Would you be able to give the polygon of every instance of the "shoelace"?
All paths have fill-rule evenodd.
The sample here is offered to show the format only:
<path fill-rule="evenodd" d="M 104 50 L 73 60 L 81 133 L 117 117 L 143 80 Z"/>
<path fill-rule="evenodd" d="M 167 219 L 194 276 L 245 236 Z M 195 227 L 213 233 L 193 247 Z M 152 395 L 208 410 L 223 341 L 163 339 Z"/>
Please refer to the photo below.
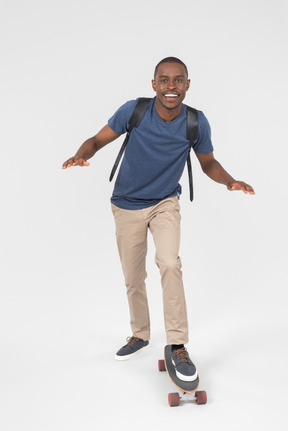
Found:
<path fill-rule="evenodd" d="M 131 336 L 133 337 L 127 337 L 126 342 L 127 340 L 127 346 L 131 346 L 136 342 L 140 340 L 140 338 L 135 337 Z"/>
<path fill-rule="evenodd" d="M 175 356 L 179 359 L 180 362 L 185 362 L 189 363 L 190 361 L 190 359 L 187 351 L 185 347 L 183 347 L 173 352 Z"/>

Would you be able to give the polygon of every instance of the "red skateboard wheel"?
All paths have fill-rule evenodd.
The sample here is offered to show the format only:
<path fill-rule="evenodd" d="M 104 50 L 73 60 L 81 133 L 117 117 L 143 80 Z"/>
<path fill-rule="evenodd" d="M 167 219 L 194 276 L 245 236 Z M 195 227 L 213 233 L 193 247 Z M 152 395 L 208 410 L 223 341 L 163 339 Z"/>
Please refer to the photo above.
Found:
<path fill-rule="evenodd" d="M 170 407 L 177 406 L 181 405 L 180 404 L 180 398 L 179 393 L 169 393 L 168 396 L 168 402 Z"/>
<path fill-rule="evenodd" d="M 158 360 L 158 370 L 161 371 L 166 371 L 165 361 L 163 360 Z"/>
<path fill-rule="evenodd" d="M 207 402 L 207 395 L 206 391 L 197 391 L 195 394 L 196 399 L 196 403 L 199 404 L 206 404 Z"/>

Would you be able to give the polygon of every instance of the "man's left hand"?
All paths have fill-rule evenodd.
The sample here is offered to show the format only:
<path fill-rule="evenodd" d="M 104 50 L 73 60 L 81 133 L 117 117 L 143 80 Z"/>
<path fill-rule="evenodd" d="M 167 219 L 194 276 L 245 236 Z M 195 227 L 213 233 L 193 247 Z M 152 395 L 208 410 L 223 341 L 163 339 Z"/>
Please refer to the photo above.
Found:
<path fill-rule="evenodd" d="M 238 190 L 242 190 L 245 194 L 249 194 L 253 195 L 255 194 L 254 190 L 251 186 L 246 183 L 242 181 L 236 181 L 228 183 L 227 188 L 230 191 Z"/>

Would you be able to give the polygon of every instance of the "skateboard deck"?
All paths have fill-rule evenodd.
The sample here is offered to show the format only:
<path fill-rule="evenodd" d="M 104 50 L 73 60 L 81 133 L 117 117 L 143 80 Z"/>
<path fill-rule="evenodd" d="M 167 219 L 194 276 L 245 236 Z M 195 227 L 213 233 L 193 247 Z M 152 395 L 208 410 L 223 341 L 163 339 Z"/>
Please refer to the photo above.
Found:
<path fill-rule="evenodd" d="M 180 397 L 184 400 L 194 400 L 198 404 L 206 404 L 207 400 L 207 396 L 205 391 L 197 391 L 199 384 L 199 374 L 195 381 L 184 381 L 178 378 L 174 367 L 172 361 L 172 345 L 166 345 L 164 351 L 164 360 L 158 360 L 158 367 L 159 371 L 167 371 L 168 375 L 170 379 L 179 390 L 183 392 L 183 395 L 181 396 L 177 393 L 168 393 L 168 401 L 170 406 L 178 406 L 180 403 Z M 192 399 L 190 394 L 194 394 L 193 395 Z"/>

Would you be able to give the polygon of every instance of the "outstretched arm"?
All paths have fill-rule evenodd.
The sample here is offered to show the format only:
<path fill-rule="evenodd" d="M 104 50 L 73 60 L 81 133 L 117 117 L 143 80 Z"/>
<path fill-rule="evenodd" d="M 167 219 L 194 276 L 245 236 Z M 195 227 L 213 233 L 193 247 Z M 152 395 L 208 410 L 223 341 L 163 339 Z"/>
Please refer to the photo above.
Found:
<path fill-rule="evenodd" d="M 95 136 L 88 139 L 83 143 L 75 155 L 67 160 L 67 161 L 62 164 L 62 169 L 66 169 L 67 167 L 76 166 L 89 166 L 89 162 L 86 161 L 91 158 L 98 151 L 106 145 L 114 140 L 120 136 L 116 133 L 106 124 Z"/>
<path fill-rule="evenodd" d="M 242 181 L 235 180 L 221 165 L 214 157 L 213 153 L 206 154 L 196 153 L 196 155 L 200 163 L 202 169 L 204 173 L 208 175 L 211 179 L 219 183 L 226 185 L 228 190 L 232 191 L 235 190 L 242 190 L 245 194 L 249 193 L 250 194 L 255 194 L 255 193 L 252 187 L 246 183 Z"/>

